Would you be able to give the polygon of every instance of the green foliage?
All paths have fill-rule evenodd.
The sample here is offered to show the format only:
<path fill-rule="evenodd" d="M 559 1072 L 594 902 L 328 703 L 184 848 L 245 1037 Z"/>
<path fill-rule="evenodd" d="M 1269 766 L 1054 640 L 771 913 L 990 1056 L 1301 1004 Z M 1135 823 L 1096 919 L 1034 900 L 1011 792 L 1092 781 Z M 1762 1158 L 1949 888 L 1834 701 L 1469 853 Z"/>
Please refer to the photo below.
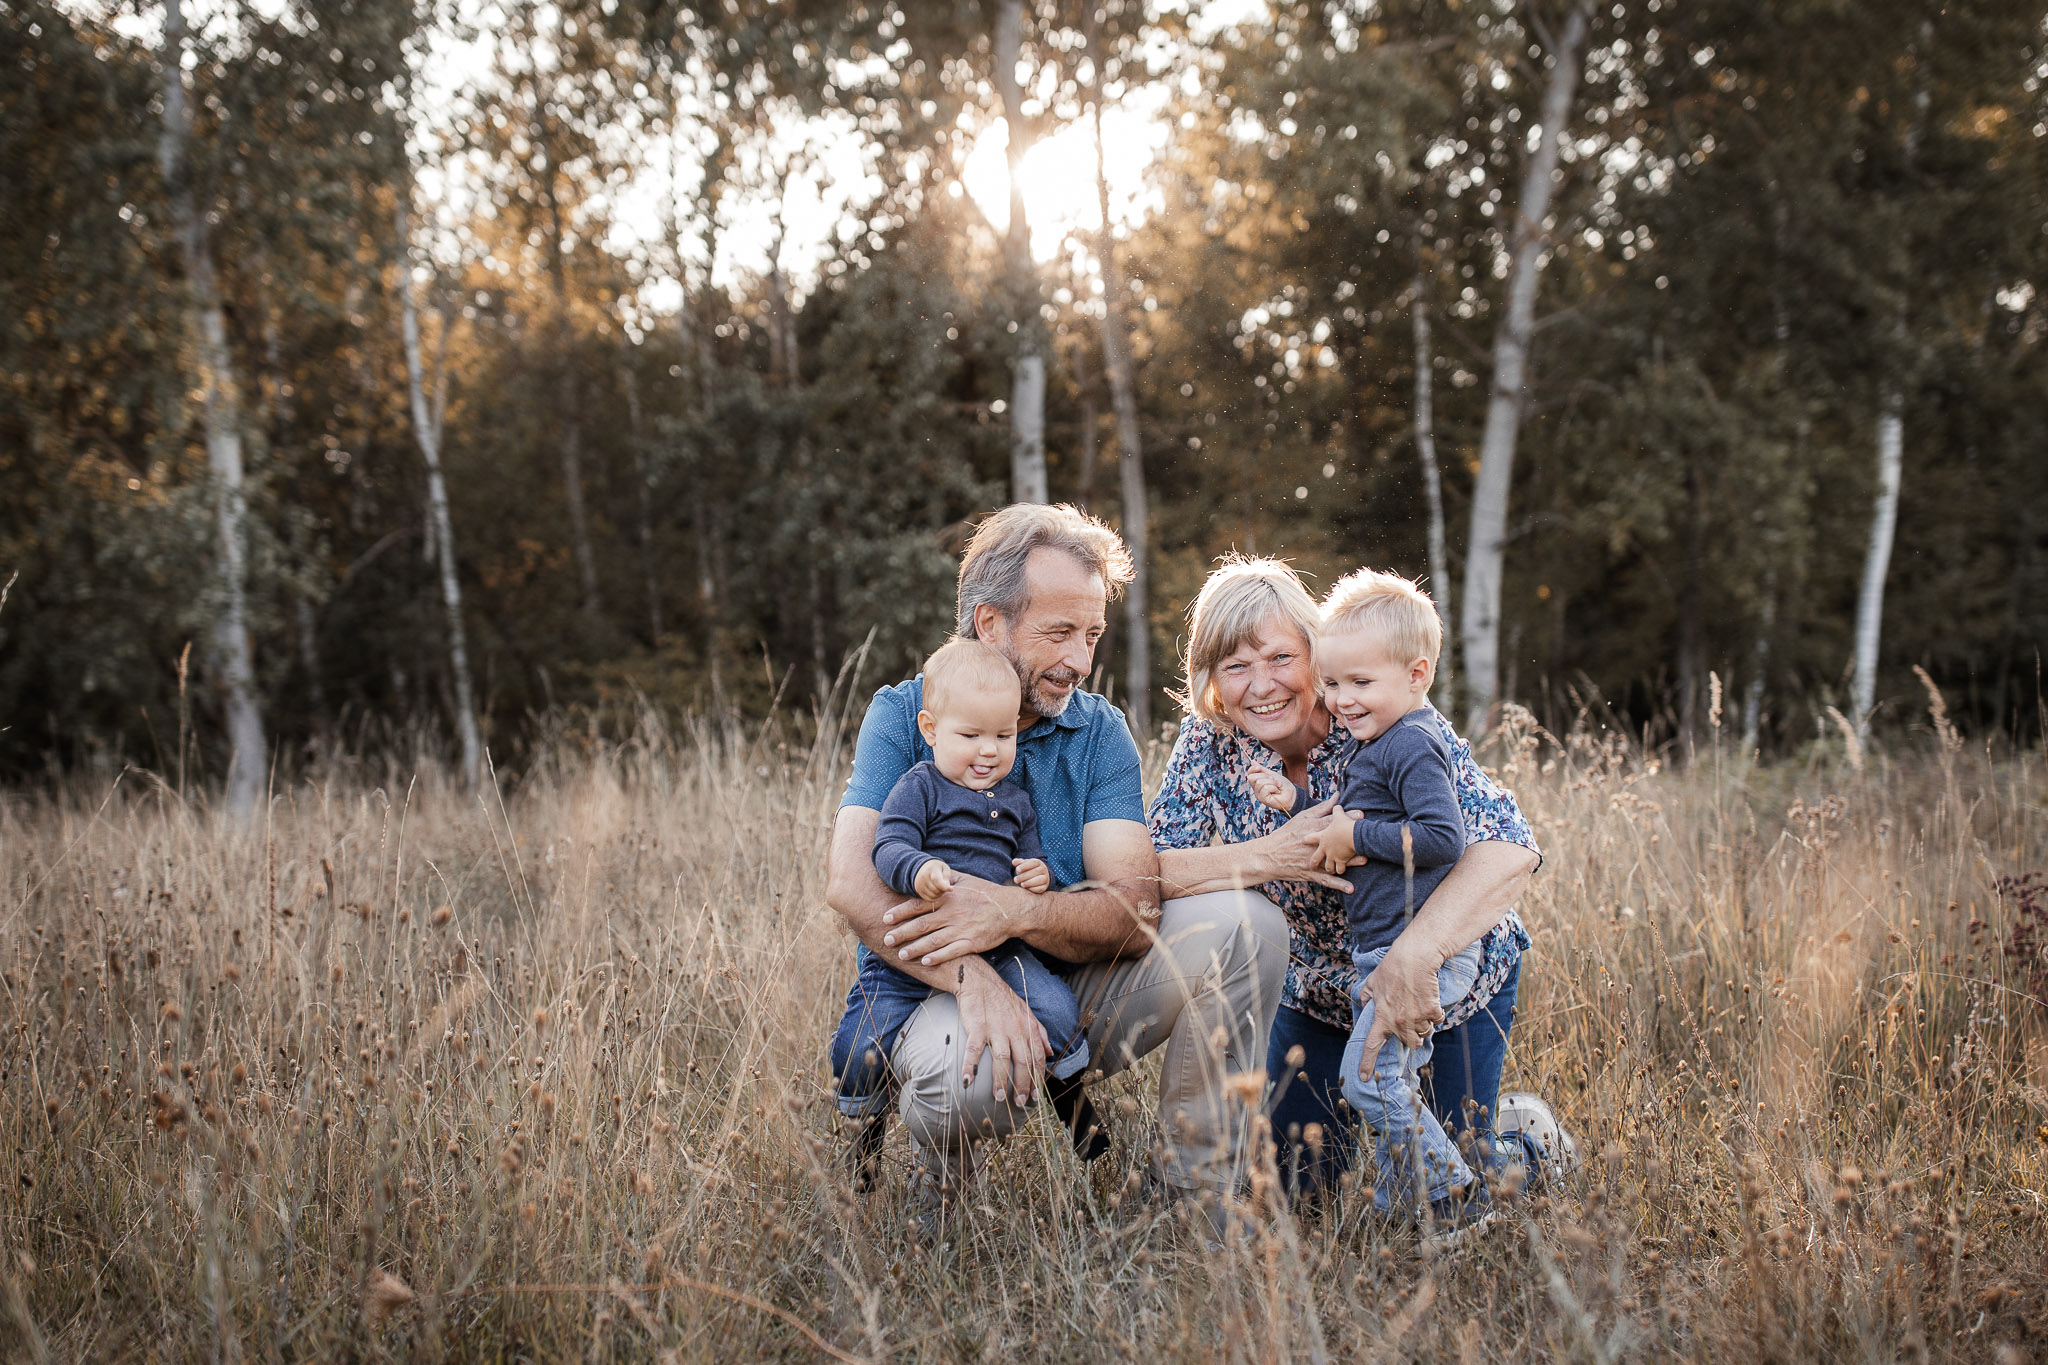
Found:
<path fill-rule="evenodd" d="M 405 391 L 393 217 L 398 195 L 462 157 L 480 194 L 420 205 L 434 278 L 419 280 L 431 374 L 447 376 L 444 452 L 480 708 L 501 759 L 549 707 L 758 709 L 823 699 L 849 653 L 872 640 L 865 680 L 901 676 L 949 630 L 953 555 L 969 522 L 1004 500 L 1009 297 L 994 233 L 955 182 L 965 132 L 993 120 L 988 5 L 513 5 L 487 69 L 431 109 L 414 75 L 447 15 L 407 0 L 359 0 L 235 15 L 196 45 L 194 183 L 210 213 L 250 451 L 250 619 L 269 726 L 286 750 L 396 721 L 437 727 L 451 699 L 419 450 Z M 1915 696 L 1920 665 L 1978 726 L 2037 730 L 2037 652 L 2048 631 L 2048 485 L 2041 462 L 2048 274 L 2041 16 L 2009 0 L 1865 5 L 1709 0 L 1598 14 L 1564 156 L 1511 513 L 1503 639 L 1508 688 L 1560 708 L 1595 694 L 1662 736 L 1696 730 L 1706 673 L 1759 705 L 1765 744 L 1799 743 L 1840 691 L 1870 513 L 1879 393 L 1904 394 L 1906 486 L 1885 616 L 1879 696 Z M 1502 250 L 1558 5 L 1290 2 L 1196 47 L 1186 20 L 1111 3 L 1095 19 L 1027 3 L 1022 47 L 1037 134 L 1085 120 L 1087 91 L 1167 78 L 1175 133 L 1153 179 L 1164 206 L 1120 243 L 1150 495 L 1153 657 L 1170 660 L 1208 563 L 1228 547 L 1287 555 L 1322 582 L 1363 561 L 1424 573 L 1425 513 L 1413 436 L 1417 289 L 1436 320 L 1434 411 L 1456 576 L 1503 289 Z M 45 3 L 0 10 L 0 478 L 0 570 L 22 572 L 0 621 L 0 772 L 106 753 L 160 762 L 183 648 L 212 622 L 211 543 L 181 275 L 155 168 L 157 54 L 95 21 Z M 1120 519 L 1092 269 L 1084 256 L 1046 268 L 1052 494 Z M 796 157 L 774 135 L 830 118 L 865 146 L 874 179 L 810 271 L 753 279 L 709 266 L 752 202 L 781 215 Z M 670 239 L 619 244 L 620 196 L 634 176 L 676 159 Z M 584 610 L 565 498 L 564 444 L 578 451 L 599 611 Z M 665 278 L 685 286 L 679 315 L 651 315 L 642 288 Z M 184 702 L 205 738 L 212 694 L 198 674 Z M 1118 625 L 1097 662 L 1119 675 Z"/>

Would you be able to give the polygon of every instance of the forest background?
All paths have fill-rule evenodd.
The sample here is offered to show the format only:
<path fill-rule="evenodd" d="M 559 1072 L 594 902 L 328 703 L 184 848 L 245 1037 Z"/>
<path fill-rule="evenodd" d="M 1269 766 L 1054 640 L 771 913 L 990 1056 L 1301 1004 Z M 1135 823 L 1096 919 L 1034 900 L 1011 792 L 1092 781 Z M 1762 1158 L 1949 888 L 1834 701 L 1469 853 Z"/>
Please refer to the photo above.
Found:
<path fill-rule="evenodd" d="M 751 712 L 825 702 L 862 645 L 861 684 L 900 678 L 949 630 L 954 556 L 972 519 L 1018 496 L 1077 502 L 1124 529 L 1146 572 L 1097 661 L 1142 732 L 1167 718 L 1184 610 L 1216 555 L 1285 554 L 1321 583 L 1364 562 L 1428 578 L 1451 620 L 1443 703 L 1463 718 L 1515 697 L 1560 730 L 1586 706 L 1681 751 L 1714 717 L 1767 753 L 1913 717 L 1923 668 L 1972 734 L 2039 737 L 2048 537 L 2048 34 L 2040 4 L 1919 0 L 1388 0 L 1195 7 L 1026 0 L 671 5 L 655 0 L 343 0 L 128 7 L 0 1 L 0 582 L 0 777 L 120 762 L 232 777 L 233 804 L 253 802 L 268 762 L 386 747 L 513 761 L 553 714 L 621 728 L 642 709 Z"/>

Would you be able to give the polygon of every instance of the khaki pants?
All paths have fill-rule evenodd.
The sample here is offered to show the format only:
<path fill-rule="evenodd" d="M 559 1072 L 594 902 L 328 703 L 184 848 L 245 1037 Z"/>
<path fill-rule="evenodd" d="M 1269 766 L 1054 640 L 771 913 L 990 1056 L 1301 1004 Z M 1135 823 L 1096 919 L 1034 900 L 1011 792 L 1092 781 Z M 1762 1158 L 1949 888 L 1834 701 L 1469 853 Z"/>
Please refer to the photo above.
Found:
<path fill-rule="evenodd" d="M 1144 956 L 1085 966 L 1068 978 L 1081 1008 L 1095 1070 L 1113 1076 L 1163 1044 L 1166 1048 L 1158 1115 L 1163 1148 L 1160 1177 L 1182 1189 L 1230 1190 L 1235 1186 L 1249 1122 L 1260 1101 L 1230 1098 L 1225 1082 L 1247 1072 L 1263 1084 L 1267 1039 L 1281 993 L 1290 940 L 1282 912 L 1255 891 L 1222 891 L 1165 902 L 1155 944 Z M 964 1037 L 954 996 L 935 992 L 902 1029 L 890 1061 L 901 1086 L 899 1106 L 922 1166 L 949 1184 L 973 1175 L 977 1142 L 1005 1137 L 1029 1116 L 1029 1109 L 994 1101 L 990 1059 L 986 1053 L 971 1085 L 963 1087 Z"/>

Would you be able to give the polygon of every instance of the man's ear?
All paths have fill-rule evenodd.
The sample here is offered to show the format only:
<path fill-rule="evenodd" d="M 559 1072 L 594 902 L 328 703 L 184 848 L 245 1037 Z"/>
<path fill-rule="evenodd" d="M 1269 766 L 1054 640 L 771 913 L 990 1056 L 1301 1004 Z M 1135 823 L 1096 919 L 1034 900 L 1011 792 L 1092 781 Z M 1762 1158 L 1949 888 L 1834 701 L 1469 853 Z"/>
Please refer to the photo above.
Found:
<path fill-rule="evenodd" d="M 1002 624 L 1001 611 L 991 603 L 981 603 L 976 606 L 973 619 L 975 638 L 992 645 L 998 643 Z"/>
<path fill-rule="evenodd" d="M 936 721 L 929 711 L 920 709 L 917 718 L 917 724 L 919 732 L 926 743 L 935 747 L 935 743 L 937 730 Z"/>

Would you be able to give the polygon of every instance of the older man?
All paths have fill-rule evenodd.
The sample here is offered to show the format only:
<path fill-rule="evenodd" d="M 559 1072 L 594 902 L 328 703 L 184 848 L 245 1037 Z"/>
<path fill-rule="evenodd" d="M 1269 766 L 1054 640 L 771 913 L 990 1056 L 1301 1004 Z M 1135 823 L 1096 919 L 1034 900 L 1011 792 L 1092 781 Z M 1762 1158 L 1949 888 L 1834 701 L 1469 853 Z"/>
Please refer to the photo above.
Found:
<path fill-rule="evenodd" d="M 1138 752 L 1119 709 L 1083 689 L 1111 602 L 1131 577 L 1131 559 L 1119 538 L 1100 522 L 1070 507 L 1020 504 L 996 513 L 978 527 L 963 557 L 958 590 L 958 628 L 1003 652 L 1023 683 L 1016 770 L 1036 805 L 1045 855 L 1060 891 L 1038 895 L 965 877 L 937 903 L 905 902 L 880 881 L 870 861 L 880 806 L 896 780 L 931 753 L 917 729 L 922 678 L 879 690 L 866 713 L 832 842 L 827 899 L 866 946 L 935 990 L 901 1032 L 889 1060 L 925 1190 L 954 1191 L 976 1173 L 978 1143 L 1013 1131 L 1044 1079 L 1045 1044 L 1030 1009 L 978 955 L 1015 937 L 1068 964 L 1097 1068 L 1111 1075 L 1162 1045 L 1166 1048 L 1159 1106 L 1160 1181 L 1170 1193 L 1229 1192 L 1251 1107 L 1228 1096 L 1233 1075 L 1258 1075 L 1283 981 L 1289 938 L 1281 912 L 1256 892 L 1231 889 L 1159 903 L 1158 863 L 1145 824 Z M 1214 1218 L 1224 1205 L 1203 1200 Z"/>

